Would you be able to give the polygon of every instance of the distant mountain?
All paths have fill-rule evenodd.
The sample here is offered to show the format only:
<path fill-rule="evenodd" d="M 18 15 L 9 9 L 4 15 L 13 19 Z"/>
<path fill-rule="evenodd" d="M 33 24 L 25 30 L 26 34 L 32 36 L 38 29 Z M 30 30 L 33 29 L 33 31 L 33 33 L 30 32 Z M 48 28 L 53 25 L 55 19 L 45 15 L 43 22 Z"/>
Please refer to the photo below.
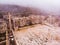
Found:
<path fill-rule="evenodd" d="M 19 12 L 20 10 L 20 12 L 25 9 L 27 9 L 25 7 L 14 5 L 0 5 L 0 11 L 7 12 Z"/>
<path fill-rule="evenodd" d="M 38 9 L 33 7 L 26 7 L 15 5 L 0 5 L 0 13 L 5 13 L 9 12 L 13 14 L 20 14 L 24 15 L 35 14 L 42 14 L 41 10 Z"/>

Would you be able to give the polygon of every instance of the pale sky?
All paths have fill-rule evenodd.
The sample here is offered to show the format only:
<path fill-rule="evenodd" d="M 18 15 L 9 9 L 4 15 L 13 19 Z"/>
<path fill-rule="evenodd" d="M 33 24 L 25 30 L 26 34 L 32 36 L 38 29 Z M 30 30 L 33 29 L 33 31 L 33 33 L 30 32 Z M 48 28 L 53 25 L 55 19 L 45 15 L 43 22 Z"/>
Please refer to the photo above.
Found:
<path fill-rule="evenodd" d="M 14 4 L 26 6 L 33 6 L 39 8 L 41 8 L 47 11 L 49 11 L 60 12 L 60 0 L 0 0 L 0 3 L 3 4 Z"/>

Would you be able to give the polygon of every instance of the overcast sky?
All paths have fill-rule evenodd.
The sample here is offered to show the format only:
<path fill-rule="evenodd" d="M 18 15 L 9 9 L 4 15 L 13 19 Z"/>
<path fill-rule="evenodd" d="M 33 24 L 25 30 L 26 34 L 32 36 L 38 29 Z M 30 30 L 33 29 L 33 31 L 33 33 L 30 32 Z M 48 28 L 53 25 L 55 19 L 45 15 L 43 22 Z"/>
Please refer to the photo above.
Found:
<path fill-rule="evenodd" d="M 47 11 L 51 11 L 58 12 L 60 11 L 60 0 L 0 0 L 0 3 L 3 4 L 14 4 L 26 6 L 33 6 L 39 8 L 41 8 Z"/>

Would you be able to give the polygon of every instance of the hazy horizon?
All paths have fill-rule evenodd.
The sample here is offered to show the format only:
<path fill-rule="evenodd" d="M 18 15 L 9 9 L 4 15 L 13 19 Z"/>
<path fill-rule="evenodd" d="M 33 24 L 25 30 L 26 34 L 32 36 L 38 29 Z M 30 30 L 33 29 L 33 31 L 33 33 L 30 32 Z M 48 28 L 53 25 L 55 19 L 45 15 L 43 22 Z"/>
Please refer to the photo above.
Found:
<path fill-rule="evenodd" d="M 38 8 L 44 10 L 48 12 L 52 12 L 51 13 L 53 12 L 58 14 L 60 11 L 60 0 L 0 0 L 0 4 L 10 4 L 19 5 L 26 6 L 30 6 Z"/>

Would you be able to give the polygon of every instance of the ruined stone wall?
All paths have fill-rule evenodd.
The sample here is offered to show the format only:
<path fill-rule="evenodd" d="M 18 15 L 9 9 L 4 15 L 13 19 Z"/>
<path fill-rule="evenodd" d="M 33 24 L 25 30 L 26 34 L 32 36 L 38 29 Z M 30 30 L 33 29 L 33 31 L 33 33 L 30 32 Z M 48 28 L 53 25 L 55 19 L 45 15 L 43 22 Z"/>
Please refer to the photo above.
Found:
<path fill-rule="evenodd" d="M 38 24 L 44 24 L 46 22 L 53 25 L 58 26 L 59 26 L 60 22 L 59 21 L 56 17 L 52 16 L 48 16 L 38 15 L 30 15 L 26 17 L 16 17 L 12 19 L 16 21 L 13 23 L 15 26 L 15 27 L 19 27 L 17 28 L 29 25 Z"/>
<path fill-rule="evenodd" d="M 7 29 L 7 25 L 6 22 L 0 21 L 0 33 L 5 33 Z"/>

